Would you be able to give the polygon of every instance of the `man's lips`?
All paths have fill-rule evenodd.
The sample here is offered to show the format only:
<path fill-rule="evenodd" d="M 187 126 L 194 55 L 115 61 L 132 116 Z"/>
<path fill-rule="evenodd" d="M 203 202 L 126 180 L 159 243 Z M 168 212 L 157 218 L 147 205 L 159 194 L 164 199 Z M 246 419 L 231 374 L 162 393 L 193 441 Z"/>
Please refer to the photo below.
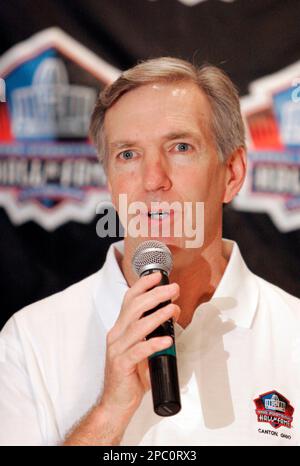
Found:
<path fill-rule="evenodd" d="M 149 222 L 162 222 L 168 220 L 168 221 L 173 220 L 176 213 L 175 211 L 171 209 L 172 210 L 166 211 L 162 210 L 154 211 L 149 211 L 141 212 L 140 214 L 144 219 L 147 218 Z"/>

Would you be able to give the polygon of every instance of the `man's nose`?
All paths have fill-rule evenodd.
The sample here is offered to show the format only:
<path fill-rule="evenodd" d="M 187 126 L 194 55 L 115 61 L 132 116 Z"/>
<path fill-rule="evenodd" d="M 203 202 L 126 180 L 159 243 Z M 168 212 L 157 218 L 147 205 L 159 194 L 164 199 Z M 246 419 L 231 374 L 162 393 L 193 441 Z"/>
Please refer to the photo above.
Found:
<path fill-rule="evenodd" d="M 144 188 L 146 191 L 169 190 L 172 184 L 170 178 L 170 169 L 167 162 L 164 157 L 159 155 L 149 154 L 149 156 L 144 158 L 143 171 L 143 180 Z"/>

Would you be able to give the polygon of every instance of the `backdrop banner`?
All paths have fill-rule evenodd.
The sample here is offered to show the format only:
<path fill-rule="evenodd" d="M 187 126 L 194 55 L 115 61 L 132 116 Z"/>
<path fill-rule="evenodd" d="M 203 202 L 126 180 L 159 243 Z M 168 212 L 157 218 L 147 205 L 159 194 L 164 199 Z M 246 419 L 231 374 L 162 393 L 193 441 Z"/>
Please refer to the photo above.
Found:
<path fill-rule="evenodd" d="M 0 1 L 0 224 L 1 237 L 0 248 L 1 297 L 0 328 L 11 314 L 28 304 L 60 290 L 94 272 L 102 266 L 109 244 L 118 238 L 99 238 L 95 229 L 99 216 L 96 212 L 97 203 L 108 198 L 103 169 L 97 162 L 96 153 L 88 138 L 89 118 L 98 92 L 127 68 L 146 58 L 169 55 L 187 59 L 199 65 L 207 62 L 220 67 L 229 74 L 240 92 L 248 139 L 248 175 L 244 187 L 232 205 L 224 207 L 224 236 L 236 240 L 250 269 L 254 272 L 300 298 L 299 262 L 300 248 L 300 108 L 300 0 L 129 0 L 41 1 L 38 7 L 34 0 L 7 2 Z"/>
<path fill-rule="evenodd" d="M 251 95 L 242 99 L 242 109 L 248 132 L 248 167 L 247 178 L 242 190 L 234 202 L 235 208 L 257 212 L 267 212 L 279 230 L 283 232 L 294 230 L 299 230 L 300 226 L 300 91 L 300 61 L 276 73 L 253 82 L 250 86 Z"/>
<path fill-rule="evenodd" d="M 95 215 L 96 205 L 103 197 L 107 198 L 105 176 L 97 158 L 95 149 L 88 140 L 88 133 L 90 117 L 99 89 L 116 78 L 119 72 L 58 29 L 51 28 L 37 34 L 8 51 L 0 60 L 0 72 L 5 85 L 6 102 L 1 102 L 0 111 L 0 205 L 4 207 L 13 223 L 18 225 L 32 219 L 49 231 L 70 220 L 89 222 Z"/>

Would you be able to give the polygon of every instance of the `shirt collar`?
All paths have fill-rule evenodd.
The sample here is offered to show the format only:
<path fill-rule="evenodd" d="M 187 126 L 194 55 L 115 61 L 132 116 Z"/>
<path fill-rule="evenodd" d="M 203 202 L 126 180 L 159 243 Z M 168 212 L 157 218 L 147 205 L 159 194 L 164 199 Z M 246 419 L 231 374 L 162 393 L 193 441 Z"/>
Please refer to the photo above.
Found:
<path fill-rule="evenodd" d="M 228 260 L 227 266 L 221 280 L 218 285 L 209 303 L 219 310 L 222 316 L 223 320 L 230 320 L 234 322 L 237 327 L 250 328 L 252 324 L 258 304 L 259 290 L 255 275 L 249 270 L 243 259 L 238 246 L 236 242 L 229 240 L 223 239 L 223 244 L 225 256 Z"/>
<path fill-rule="evenodd" d="M 257 306 L 259 290 L 255 277 L 247 267 L 241 255 L 238 245 L 234 241 L 223 239 L 224 254 L 228 261 L 226 269 L 210 301 L 202 304 L 195 310 L 195 314 L 200 312 L 206 308 L 211 306 L 219 311 L 223 321 L 229 320 L 233 321 L 238 327 L 250 328 L 252 324 Z M 124 249 L 124 241 L 122 240 L 110 245 L 107 253 L 106 260 L 102 268 L 98 273 L 99 275 L 94 293 L 94 302 L 96 306 L 101 312 L 101 318 L 107 330 L 113 326 L 119 314 L 125 293 L 128 289 L 128 285 L 118 263 L 115 249 L 123 255 Z"/>
<path fill-rule="evenodd" d="M 119 265 L 116 255 L 117 250 L 122 256 L 124 252 L 124 241 L 122 240 L 110 245 L 107 254 L 105 262 L 103 266 L 98 273 L 99 275 L 96 281 L 96 286 L 93 297 L 96 308 L 100 312 L 101 319 L 107 331 L 111 329 L 118 317 L 126 291 L 128 290 L 128 285 Z"/>

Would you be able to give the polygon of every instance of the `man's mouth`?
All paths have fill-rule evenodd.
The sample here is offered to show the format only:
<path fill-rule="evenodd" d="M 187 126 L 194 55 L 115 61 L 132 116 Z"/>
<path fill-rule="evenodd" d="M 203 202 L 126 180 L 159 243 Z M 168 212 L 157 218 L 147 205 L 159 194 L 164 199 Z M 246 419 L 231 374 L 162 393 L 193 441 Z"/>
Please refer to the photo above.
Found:
<path fill-rule="evenodd" d="M 148 212 L 148 217 L 152 219 L 160 220 L 166 218 L 170 215 L 170 212 L 166 212 L 160 211 L 159 212 L 155 211 L 152 211 Z"/>

